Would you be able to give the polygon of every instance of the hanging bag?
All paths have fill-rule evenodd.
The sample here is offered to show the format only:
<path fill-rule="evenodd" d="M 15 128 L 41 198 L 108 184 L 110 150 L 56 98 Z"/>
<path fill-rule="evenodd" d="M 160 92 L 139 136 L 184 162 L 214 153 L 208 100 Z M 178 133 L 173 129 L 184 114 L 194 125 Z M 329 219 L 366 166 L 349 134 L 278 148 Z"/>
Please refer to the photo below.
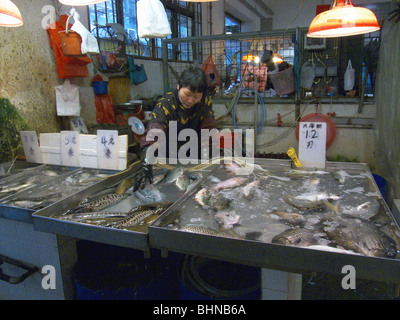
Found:
<path fill-rule="evenodd" d="M 158 0 L 140 0 L 137 4 L 137 12 L 138 34 L 139 38 L 163 38 L 167 36 L 172 33 L 170 27 L 166 12 L 162 3 Z"/>
<path fill-rule="evenodd" d="M 345 91 L 349 91 L 353 89 L 355 82 L 355 70 L 352 66 L 351 60 L 349 59 L 348 63 L 347 68 L 344 75 L 344 89 Z"/>

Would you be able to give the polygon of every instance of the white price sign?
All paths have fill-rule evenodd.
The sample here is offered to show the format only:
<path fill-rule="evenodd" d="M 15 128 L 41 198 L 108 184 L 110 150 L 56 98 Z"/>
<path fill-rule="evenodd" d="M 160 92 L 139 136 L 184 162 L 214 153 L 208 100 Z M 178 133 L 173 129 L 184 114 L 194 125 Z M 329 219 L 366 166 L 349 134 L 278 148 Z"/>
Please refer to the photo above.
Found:
<path fill-rule="evenodd" d="M 97 130 L 97 141 L 98 163 L 98 168 L 109 169 L 118 169 L 118 130 Z"/>
<path fill-rule="evenodd" d="M 80 167 L 80 155 L 79 132 L 75 131 L 61 131 L 60 134 L 61 138 L 60 142 L 61 158 L 61 165 L 67 166 Z"/>
<path fill-rule="evenodd" d="M 326 141 L 327 127 L 326 123 L 322 122 L 300 122 L 299 129 L 299 159 L 303 166 L 303 167 L 314 168 L 325 168 L 326 152 Z"/>
<path fill-rule="evenodd" d="M 22 141 L 25 155 L 26 159 L 27 162 L 40 163 L 42 163 L 42 156 L 39 145 L 36 132 L 34 131 L 21 131 L 20 134 Z"/>

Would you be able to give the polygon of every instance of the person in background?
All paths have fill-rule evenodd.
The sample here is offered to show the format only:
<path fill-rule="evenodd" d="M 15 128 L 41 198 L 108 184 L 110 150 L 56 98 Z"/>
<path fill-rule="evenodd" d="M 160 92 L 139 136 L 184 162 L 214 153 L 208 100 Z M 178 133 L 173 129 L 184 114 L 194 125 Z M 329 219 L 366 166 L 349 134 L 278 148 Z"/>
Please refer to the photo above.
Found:
<path fill-rule="evenodd" d="M 181 73 L 178 83 L 177 88 L 172 92 L 167 93 L 157 101 L 146 129 L 140 140 L 141 156 L 141 169 L 137 175 L 134 184 L 134 191 L 145 186 L 146 182 L 152 183 L 152 165 L 147 162 L 146 155 L 147 148 L 156 141 L 150 141 L 153 139 L 147 139 L 151 129 L 160 129 L 166 133 L 167 141 L 167 155 L 169 146 L 168 127 L 170 121 L 176 121 L 177 125 L 177 137 L 183 129 L 190 128 L 195 130 L 200 138 L 201 129 L 211 129 L 215 128 L 215 121 L 211 96 L 207 89 L 207 79 L 205 74 L 200 68 L 194 67 L 190 67 Z M 177 150 L 187 142 L 176 141 L 177 146 Z"/>

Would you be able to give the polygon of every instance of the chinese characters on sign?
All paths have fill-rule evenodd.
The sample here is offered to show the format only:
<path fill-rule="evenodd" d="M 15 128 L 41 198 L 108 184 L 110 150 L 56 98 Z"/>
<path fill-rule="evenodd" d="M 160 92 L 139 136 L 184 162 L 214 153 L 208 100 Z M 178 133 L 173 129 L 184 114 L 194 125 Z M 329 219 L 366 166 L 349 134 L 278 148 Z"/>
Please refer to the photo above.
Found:
<path fill-rule="evenodd" d="M 117 144 L 118 132 L 117 130 L 97 130 L 97 141 L 98 159 L 98 163 L 99 167 L 110 169 L 118 169 L 118 148 Z"/>
<path fill-rule="evenodd" d="M 60 150 L 61 148 L 61 164 L 63 165 L 76 167 L 80 166 L 80 154 L 79 149 L 80 151 L 79 140 L 79 132 L 75 131 L 61 131 Z"/>
<path fill-rule="evenodd" d="M 40 150 L 36 132 L 34 131 L 21 131 L 20 133 L 26 159 L 27 162 L 42 163 L 42 155 Z"/>
<path fill-rule="evenodd" d="M 304 167 L 315 168 L 325 168 L 326 146 L 326 123 L 322 122 L 300 122 L 299 129 L 299 158 Z"/>

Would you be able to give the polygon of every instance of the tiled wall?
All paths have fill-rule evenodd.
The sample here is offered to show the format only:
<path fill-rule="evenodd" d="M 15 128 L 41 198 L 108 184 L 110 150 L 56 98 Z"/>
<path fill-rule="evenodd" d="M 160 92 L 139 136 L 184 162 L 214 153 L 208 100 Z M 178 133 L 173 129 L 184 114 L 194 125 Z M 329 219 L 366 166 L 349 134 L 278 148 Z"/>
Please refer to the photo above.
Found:
<path fill-rule="evenodd" d="M 76 251 L 75 240 L 68 238 L 55 235 L 34 230 L 33 225 L 21 222 L 0 218 L 0 254 L 16 260 L 36 266 L 41 270 L 44 265 L 51 265 L 55 268 L 56 278 L 56 289 L 42 289 L 42 276 L 46 275 L 38 272 L 29 277 L 24 281 L 18 284 L 9 284 L 8 282 L 0 281 L 0 300 L 47 300 L 72 299 L 74 294 L 71 276 L 71 271 L 77 260 Z M 0 267 L 4 274 L 17 277 L 27 271 L 8 263 L 3 263 Z"/>

